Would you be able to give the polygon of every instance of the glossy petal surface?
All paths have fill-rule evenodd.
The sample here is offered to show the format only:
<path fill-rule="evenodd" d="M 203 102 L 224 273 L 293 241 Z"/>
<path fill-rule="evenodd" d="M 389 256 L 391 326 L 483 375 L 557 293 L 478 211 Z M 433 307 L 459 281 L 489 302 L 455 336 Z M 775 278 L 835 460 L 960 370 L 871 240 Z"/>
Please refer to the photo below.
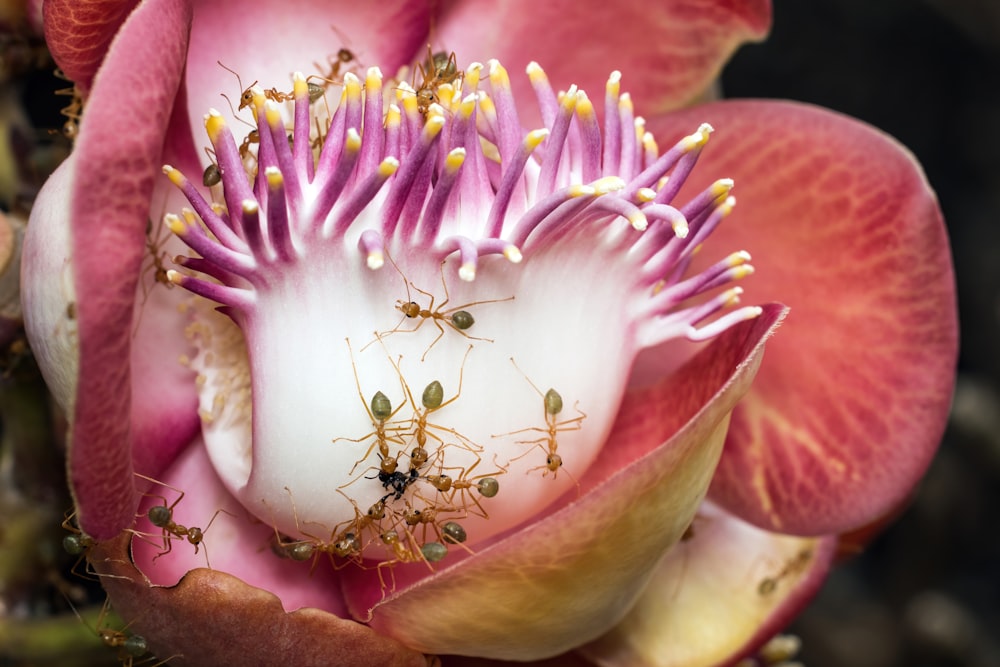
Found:
<path fill-rule="evenodd" d="M 704 151 L 698 172 L 734 178 L 739 207 L 711 242 L 751 249 L 758 269 L 746 297 L 753 301 L 779 297 L 792 309 L 750 393 L 737 409 L 710 497 L 747 521 L 785 533 L 816 534 L 839 532 L 872 520 L 900 503 L 925 470 L 939 442 L 950 400 L 957 344 L 955 295 L 948 241 L 935 198 L 914 158 L 892 139 L 863 123 L 822 109 L 793 103 L 732 101 L 698 107 L 649 123 L 659 133 L 697 121 L 709 121 L 717 130 L 712 140 L 725 150 Z"/>

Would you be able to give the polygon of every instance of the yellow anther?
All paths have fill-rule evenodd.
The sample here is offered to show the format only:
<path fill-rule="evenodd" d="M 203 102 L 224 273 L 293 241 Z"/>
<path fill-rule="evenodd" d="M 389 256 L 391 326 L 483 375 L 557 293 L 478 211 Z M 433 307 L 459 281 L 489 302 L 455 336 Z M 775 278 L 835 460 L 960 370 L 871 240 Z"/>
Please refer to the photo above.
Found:
<path fill-rule="evenodd" d="M 214 109 L 210 109 L 209 113 L 205 117 L 204 121 L 206 130 L 210 140 L 214 144 L 217 142 L 222 132 L 226 126 L 225 120 L 218 111 Z"/>
<path fill-rule="evenodd" d="M 463 263 L 460 267 L 458 273 L 461 280 L 468 282 L 474 281 L 476 274 L 476 266 L 471 263 Z"/>
<path fill-rule="evenodd" d="M 345 151 L 352 153 L 356 153 L 361 150 L 362 141 L 357 129 L 353 128 L 348 128 L 345 143 Z"/>
<path fill-rule="evenodd" d="M 548 80 L 547 76 L 542 67 L 536 61 L 530 61 L 526 68 L 526 72 L 533 84 L 534 83 L 538 83 L 547 82 Z"/>
<path fill-rule="evenodd" d="M 543 141 L 549 136 L 549 129 L 536 129 L 527 134 L 524 140 L 525 147 L 532 151 Z"/>
<path fill-rule="evenodd" d="M 443 115 L 437 114 L 433 115 L 429 114 L 423 129 L 423 139 L 426 141 L 430 141 L 438 135 L 445 125 L 445 119 Z"/>
<path fill-rule="evenodd" d="M 251 90 L 253 102 L 253 109 L 255 110 L 263 106 L 267 98 L 264 93 L 263 89 L 258 86 L 253 86 Z"/>
<path fill-rule="evenodd" d="M 394 104 L 390 104 L 386 113 L 385 116 L 384 124 L 386 128 L 395 128 L 399 127 L 401 120 L 401 115 L 400 108 Z"/>
<path fill-rule="evenodd" d="M 164 223 L 171 232 L 179 236 L 184 234 L 187 229 L 187 225 L 182 221 L 180 217 L 174 214 L 166 214 L 164 217 Z"/>
<path fill-rule="evenodd" d="M 753 274 L 755 272 L 755 268 L 752 265 L 747 264 L 734 268 L 732 274 L 734 280 L 738 280 L 746 277 Z"/>
<path fill-rule="evenodd" d="M 621 71 L 614 70 L 610 75 L 606 84 L 606 95 L 615 99 L 619 99 L 620 91 Z"/>
<path fill-rule="evenodd" d="M 479 97 L 479 105 L 480 111 L 486 115 L 489 119 L 496 120 L 496 108 L 490 96 L 482 92 Z"/>
<path fill-rule="evenodd" d="M 642 139 L 643 148 L 649 155 L 658 155 L 659 152 L 658 145 L 652 133 L 648 132 L 644 132 Z"/>
<path fill-rule="evenodd" d="M 350 72 L 347 72 L 344 76 L 344 88 L 347 99 L 354 101 L 360 101 L 361 97 L 361 83 L 357 76 Z"/>
<path fill-rule="evenodd" d="M 630 113 L 634 112 L 634 106 L 630 95 L 627 91 L 619 97 L 619 102 L 618 106 L 620 111 L 626 111 Z"/>
<path fill-rule="evenodd" d="M 728 195 L 734 186 L 734 181 L 731 179 L 719 179 L 710 186 L 710 193 L 716 198 Z"/>
<path fill-rule="evenodd" d="M 718 208 L 718 212 L 724 217 L 729 215 L 732 211 L 736 203 L 736 199 L 730 195 Z"/>
<path fill-rule="evenodd" d="M 590 184 L 595 188 L 596 193 L 601 195 L 621 190 L 625 188 L 625 182 L 622 178 L 615 176 L 607 176 L 599 179 Z"/>
<path fill-rule="evenodd" d="M 731 307 L 738 304 L 740 301 L 740 297 L 744 290 L 740 287 L 735 287 L 726 291 L 722 296 L 726 307 Z"/>
<path fill-rule="evenodd" d="M 510 82 L 508 74 L 505 68 L 497 60 L 493 59 L 488 61 L 490 81 L 495 90 L 499 88 L 510 89 Z"/>
<path fill-rule="evenodd" d="M 482 63 L 474 62 L 467 68 L 463 77 L 463 87 L 470 91 L 474 91 L 477 89 L 483 67 Z"/>
<path fill-rule="evenodd" d="M 508 245 L 503 250 L 503 254 L 507 260 L 513 263 L 521 263 L 523 256 L 519 248 L 513 245 Z"/>
<path fill-rule="evenodd" d="M 273 165 L 265 169 L 265 175 L 269 189 L 275 189 L 280 188 L 283 184 L 283 176 L 279 169 Z"/>
<path fill-rule="evenodd" d="M 628 215 L 628 219 L 632 227 L 638 231 L 644 231 L 648 226 L 648 220 L 641 210 L 637 209 Z"/>
<path fill-rule="evenodd" d="M 671 220 L 670 223 L 676 237 L 682 239 L 686 238 L 689 233 L 689 228 L 686 220 L 682 217 L 678 217 Z"/>
<path fill-rule="evenodd" d="M 462 119 L 467 119 L 471 118 L 476 106 L 478 99 L 478 95 L 467 95 L 458 106 L 455 114 Z"/>
<path fill-rule="evenodd" d="M 593 105 L 585 91 L 581 90 L 576 93 L 577 100 L 575 109 L 578 116 L 582 118 L 592 118 L 595 114 Z"/>
<path fill-rule="evenodd" d="M 183 173 L 169 165 L 164 165 L 162 168 L 163 172 L 175 186 L 180 187 L 184 185 L 187 181 L 187 180 Z"/>
<path fill-rule="evenodd" d="M 747 251 L 744 250 L 735 252 L 727 257 L 727 262 L 730 266 L 735 267 L 748 263 L 751 259 L 750 255 Z"/>
<path fill-rule="evenodd" d="M 577 105 L 578 99 L 577 95 L 578 91 L 576 84 L 570 86 L 570 88 L 561 99 L 560 106 L 564 113 L 572 114 Z"/>
<path fill-rule="evenodd" d="M 381 89 L 382 83 L 382 73 L 378 67 L 371 67 L 366 71 L 365 86 L 366 93 L 370 95 L 377 95 Z"/>
<path fill-rule="evenodd" d="M 647 203 L 651 201 L 655 198 L 656 192 L 651 188 L 645 187 L 639 189 L 636 194 L 637 200 L 641 203 Z"/>
<path fill-rule="evenodd" d="M 459 168 L 463 165 L 466 157 L 466 150 L 462 147 L 458 147 L 449 152 L 445 161 L 445 169 L 449 172 L 457 172 Z"/>
<path fill-rule="evenodd" d="M 374 250 L 368 254 L 366 262 L 369 269 L 374 270 L 380 269 L 384 264 L 384 256 L 381 250 Z"/>
<path fill-rule="evenodd" d="M 252 215 L 259 213 L 259 205 L 256 201 L 249 199 L 244 199 L 241 203 L 241 207 L 244 214 Z"/>
<path fill-rule="evenodd" d="M 283 121 L 278 104 L 271 100 L 267 100 L 264 105 L 265 118 L 269 126 L 273 128 L 282 127 L 283 125 Z"/>
<path fill-rule="evenodd" d="M 177 271 L 172 269 L 168 269 L 166 275 L 167 280 L 173 284 L 180 285 L 183 279 L 183 275 Z"/>
<path fill-rule="evenodd" d="M 380 176 L 387 178 L 393 175 L 399 169 L 399 160 L 393 157 L 386 157 L 379 165 L 378 169 Z"/>
<path fill-rule="evenodd" d="M 710 134 L 715 130 L 707 123 L 703 123 L 694 134 L 688 136 L 681 140 L 682 148 L 687 151 L 702 147 L 708 142 Z"/>
<path fill-rule="evenodd" d="M 293 93 L 296 98 L 308 97 L 309 93 L 309 85 L 303 73 L 297 71 L 293 73 Z"/>
<path fill-rule="evenodd" d="M 597 194 L 596 188 L 588 185 L 581 185 L 571 185 L 567 190 L 567 195 L 572 198 L 584 196 L 593 196 Z"/>
<path fill-rule="evenodd" d="M 188 226 L 192 226 L 197 225 L 200 221 L 200 219 L 194 211 L 190 208 L 184 207 L 181 212 L 183 219 Z"/>

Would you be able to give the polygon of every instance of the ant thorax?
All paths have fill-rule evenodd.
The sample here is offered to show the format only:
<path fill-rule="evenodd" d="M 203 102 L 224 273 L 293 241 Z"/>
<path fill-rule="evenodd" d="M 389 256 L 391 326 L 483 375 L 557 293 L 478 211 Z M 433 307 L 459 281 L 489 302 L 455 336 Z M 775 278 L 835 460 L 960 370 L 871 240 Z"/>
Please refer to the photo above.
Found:
<path fill-rule="evenodd" d="M 712 129 L 704 124 L 660 159 L 653 140 L 613 161 L 633 160 L 621 177 L 580 146 L 601 144 L 590 98 L 573 88 L 557 97 L 536 64 L 528 71 L 551 126 L 526 133 L 519 125 L 507 71 L 496 61 L 461 68 L 455 56 L 429 52 L 419 82 L 387 84 L 374 66 L 361 78 L 349 67 L 321 80 L 296 72 L 290 85 L 228 72 L 233 126 L 214 108 L 204 118 L 210 146 L 201 184 L 166 164 L 163 172 L 191 206 L 163 217 L 164 225 L 191 251 L 166 272 L 166 280 L 201 298 L 186 305 L 185 333 L 194 351 L 183 361 L 194 373 L 206 450 L 225 488 L 253 515 L 273 528 L 275 553 L 298 561 L 324 554 L 336 562 L 437 562 L 450 544 L 469 549 L 581 492 L 616 417 L 636 351 L 679 337 L 700 341 L 763 311 L 746 307 L 712 318 L 738 301 L 738 289 L 704 294 L 750 273 L 748 254 L 736 252 L 692 279 L 683 277 L 701 225 L 711 230 L 732 208 L 729 181 L 716 181 L 682 212 L 669 203 Z M 631 99 L 622 94 L 617 116 L 620 138 L 637 134 Z M 684 159 L 680 178 L 665 178 Z M 607 90 L 617 91 L 619 74 L 613 73 Z M 186 535 L 167 522 L 167 535 Z M 332 85 L 343 85 L 337 106 Z M 154 270 L 166 258 L 157 249 Z"/>

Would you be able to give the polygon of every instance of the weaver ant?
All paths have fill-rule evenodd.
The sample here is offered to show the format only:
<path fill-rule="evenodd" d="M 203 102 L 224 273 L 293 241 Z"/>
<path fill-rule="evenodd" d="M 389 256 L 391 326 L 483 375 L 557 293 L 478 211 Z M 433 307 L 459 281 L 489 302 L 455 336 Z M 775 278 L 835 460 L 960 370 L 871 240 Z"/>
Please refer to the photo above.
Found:
<path fill-rule="evenodd" d="M 796 555 L 789 559 L 778 573 L 771 577 L 766 577 L 761 580 L 757 588 L 758 594 L 762 596 L 767 596 L 775 592 L 781 581 L 788 577 L 801 572 L 807 567 L 813 556 L 813 550 L 807 547 L 799 551 Z"/>
<path fill-rule="evenodd" d="M 155 505 L 149 508 L 146 514 L 149 521 L 156 527 L 162 529 L 163 550 L 155 556 L 154 560 L 171 552 L 173 539 L 186 540 L 195 547 L 195 555 L 203 543 L 204 535 L 209 529 L 219 513 L 232 514 L 224 509 L 217 510 L 204 529 L 196 526 L 188 527 L 175 522 L 173 518 L 173 511 L 183 498 L 185 494 L 181 490 L 138 473 L 133 473 L 138 477 L 152 483 L 157 484 L 176 492 L 178 496 L 174 502 L 168 506 L 166 499 L 161 496 L 153 496 L 163 499 L 163 505 Z M 207 546 L 206 548 L 206 563 L 208 563 Z"/>

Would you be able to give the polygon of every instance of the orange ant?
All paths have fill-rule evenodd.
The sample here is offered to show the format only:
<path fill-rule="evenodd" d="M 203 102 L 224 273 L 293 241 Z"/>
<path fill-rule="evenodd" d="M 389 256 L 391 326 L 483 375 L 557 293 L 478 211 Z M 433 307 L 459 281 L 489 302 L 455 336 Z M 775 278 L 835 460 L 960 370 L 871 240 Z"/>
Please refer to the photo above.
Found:
<path fill-rule="evenodd" d="M 239 74 L 219 61 L 216 62 L 219 66 L 236 76 L 238 84 L 242 91 L 240 97 L 240 102 L 237 110 L 240 111 L 249 106 L 253 103 L 253 87 L 257 85 L 258 81 L 256 80 L 248 86 L 244 88 Z M 294 92 L 284 93 L 273 87 L 271 88 L 262 90 L 265 98 L 277 102 L 285 102 L 294 100 Z"/>
<path fill-rule="evenodd" d="M 177 523 L 173 519 L 173 510 L 184 497 L 184 492 L 176 488 L 148 477 L 139 473 L 134 473 L 137 477 L 170 489 L 178 494 L 176 500 L 168 506 L 166 499 L 161 496 L 151 496 L 163 499 L 163 505 L 155 505 L 149 508 L 146 515 L 149 521 L 156 527 L 162 529 L 163 550 L 155 556 L 154 560 L 171 552 L 173 539 L 186 540 L 195 547 L 195 555 L 203 543 L 204 535 L 209 529 L 219 513 L 233 514 L 223 509 L 218 509 L 204 529 L 196 526 L 187 527 Z M 206 563 L 208 563 L 207 546 L 206 548 Z"/>
<path fill-rule="evenodd" d="M 71 86 L 54 91 L 56 95 L 72 97 L 70 103 L 59 111 L 64 115 L 67 119 L 63 126 L 62 131 L 64 136 L 71 141 L 75 140 L 78 134 L 83 108 L 83 101 L 79 90 L 77 86 L 74 84 Z M 54 73 L 56 77 L 63 80 L 72 83 L 58 68 Z"/>
<path fill-rule="evenodd" d="M 445 401 L 443 394 L 443 387 L 439 380 L 434 380 L 427 385 L 422 393 L 421 402 L 423 409 L 418 408 L 408 385 L 403 377 L 399 363 L 390 360 L 400 378 L 401 383 L 408 399 L 414 411 L 414 416 L 410 421 L 417 423 L 412 433 L 419 446 L 413 451 L 423 458 L 415 465 L 419 466 L 426 462 L 428 454 L 424 447 L 426 443 L 428 434 L 444 446 L 443 439 L 428 430 L 432 429 L 447 432 L 456 436 L 463 442 L 463 447 L 472 452 L 482 451 L 482 447 L 476 445 L 452 429 L 428 422 L 428 415 L 450 405 L 461 396 L 464 374 L 464 367 L 468 356 L 474 347 L 470 344 L 466 351 L 460 368 L 458 388 L 454 396 Z M 411 455 L 411 468 L 415 461 Z"/>
<path fill-rule="evenodd" d="M 169 238 L 165 226 L 161 225 L 154 239 L 152 236 L 152 232 L 154 224 L 151 218 L 148 218 L 146 229 L 146 247 L 152 260 L 152 264 L 150 268 L 154 269 L 154 279 L 156 283 L 162 284 L 168 288 L 173 288 L 173 284 L 167 277 L 168 272 L 164 265 L 167 255 L 166 251 L 161 250 L 163 246 Z"/>
<path fill-rule="evenodd" d="M 325 93 L 328 86 L 333 83 L 338 83 L 338 78 L 342 68 L 352 62 L 357 62 L 356 55 L 350 50 L 346 48 L 340 48 L 337 53 L 336 57 L 328 56 L 327 63 L 329 69 L 325 75 L 313 75 L 307 78 L 309 97 L 311 103 L 318 101 Z M 314 83 L 309 80 L 317 78 L 324 82 L 323 85 Z M 322 66 L 315 62 L 313 63 L 317 70 L 323 70 Z"/>
<path fill-rule="evenodd" d="M 531 427 L 514 431 L 507 434 L 508 435 L 532 431 L 544 433 L 542 437 L 531 440 L 518 440 L 517 444 L 536 444 L 547 452 L 546 464 L 527 471 L 544 470 L 543 477 L 552 472 L 554 480 L 563 464 L 562 457 L 557 452 L 558 445 L 557 438 L 557 433 L 565 431 L 581 430 L 582 422 L 587 416 L 584 412 L 575 407 L 580 416 L 562 421 L 556 421 L 563 408 L 563 400 L 561 396 L 553 387 L 543 394 L 538 388 L 517 366 L 512 357 L 511 362 L 525 378 L 532 387 L 543 399 L 543 406 L 546 424 L 546 428 Z M 516 460 L 527 453 L 512 460 Z"/>
<path fill-rule="evenodd" d="M 758 594 L 762 596 L 767 596 L 775 592 L 781 581 L 788 577 L 801 572 L 807 567 L 813 556 L 813 550 L 807 547 L 801 550 L 789 560 L 785 564 L 779 572 L 772 577 L 766 577 L 761 580 L 757 588 Z"/>
<path fill-rule="evenodd" d="M 380 468 L 381 472 L 390 475 L 396 472 L 397 462 L 396 458 L 390 455 L 389 446 L 390 441 L 400 445 L 404 445 L 398 434 L 406 430 L 404 426 L 386 428 L 387 423 L 402 409 L 403 403 L 393 411 L 390 399 L 383 392 L 377 391 L 371 398 L 370 409 L 365 400 L 353 355 L 353 351 L 349 339 L 345 339 L 349 350 L 352 368 L 359 396 L 375 430 L 357 439 L 342 437 L 335 438 L 332 442 L 343 440 L 351 442 L 362 442 L 374 436 L 375 440 L 364 454 L 351 469 L 350 474 L 378 447 L 381 461 Z"/>
<path fill-rule="evenodd" d="M 475 476 L 471 476 L 472 471 L 479 465 L 481 459 L 477 458 L 475 462 L 467 468 L 463 468 L 456 479 L 444 473 L 445 468 L 440 468 L 438 475 L 429 475 L 424 478 L 441 494 L 447 494 L 446 499 L 448 503 L 453 504 L 457 493 L 460 497 L 460 504 L 468 515 L 470 502 L 480 510 L 472 513 L 485 518 L 489 518 L 488 514 L 482 506 L 478 499 L 471 493 L 471 489 L 475 488 L 479 495 L 485 498 L 493 498 L 499 493 L 499 483 L 495 476 L 506 473 L 507 469 L 498 465 L 498 470 L 491 473 Z"/>
<path fill-rule="evenodd" d="M 431 105 L 439 102 L 438 91 L 439 86 L 452 83 L 463 78 L 465 73 L 458 69 L 456 55 L 453 51 L 449 55 L 444 52 L 433 53 L 429 43 L 426 48 L 428 56 L 426 62 L 417 65 L 417 69 L 414 73 L 413 86 L 416 96 L 418 110 L 425 118 Z M 416 77 L 418 72 L 422 81 L 420 85 L 416 86 Z"/>
<path fill-rule="evenodd" d="M 272 549 L 277 555 L 301 562 L 313 559 L 310 573 L 314 570 L 318 562 L 320 554 L 326 554 L 335 570 L 341 569 L 345 565 L 337 565 L 334 556 L 346 559 L 360 565 L 364 546 L 360 538 L 363 530 L 385 516 L 385 506 L 383 501 L 379 501 L 372 505 L 366 514 L 362 514 L 355 503 L 356 518 L 347 522 L 345 528 L 338 527 L 333 530 L 329 541 L 325 541 L 303 530 L 300 526 L 296 508 L 290 488 L 286 486 L 285 490 L 289 495 L 297 531 L 308 538 L 303 540 L 284 541 L 276 529 Z"/>
<path fill-rule="evenodd" d="M 427 321 L 432 321 L 440 332 L 423 354 L 420 361 L 424 361 L 429 352 L 444 335 L 443 322 L 460 334 L 472 340 L 479 340 L 492 343 L 493 339 L 472 336 L 465 332 L 475 323 L 474 317 L 465 309 L 473 306 L 514 300 L 514 296 L 501 299 L 493 299 L 470 302 L 448 309 L 443 308 L 448 304 L 450 297 L 444 274 L 446 260 L 441 262 L 441 281 L 444 289 L 445 299 L 434 309 L 435 299 L 434 295 L 417 287 L 405 278 L 397 265 L 393 264 L 403 277 L 407 292 L 407 301 L 397 300 L 395 308 L 405 316 L 397 323 L 396 328 L 376 335 L 381 338 L 400 331 L 399 326 L 406 319 L 420 318 L 415 327 L 404 332 L 416 332 Z M 414 301 L 410 300 L 410 287 L 430 299 L 427 309 L 422 307 Z"/>
<path fill-rule="evenodd" d="M 380 533 L 380 539 L 392 558 L 380 562 L 376 567 L 383 593 L 387 588 L 383 573 L 383 568 L 388 568 L 392 577 L 392 589 L 395 590 L 395 575 L 393 571 L 394 566 L 399 563 L 409 563 L 424 562 L 432 573 L 434 568 L 429 563 L 441 560 L 447 554 L 447 548 L 442 544 L 435 542 L 426 543 L 415 550 L 410 549 L 404 542 L 396 529 L 390 529 Z M 407 536 L 414 542 L 412 535 L 406 530 Z"/>

